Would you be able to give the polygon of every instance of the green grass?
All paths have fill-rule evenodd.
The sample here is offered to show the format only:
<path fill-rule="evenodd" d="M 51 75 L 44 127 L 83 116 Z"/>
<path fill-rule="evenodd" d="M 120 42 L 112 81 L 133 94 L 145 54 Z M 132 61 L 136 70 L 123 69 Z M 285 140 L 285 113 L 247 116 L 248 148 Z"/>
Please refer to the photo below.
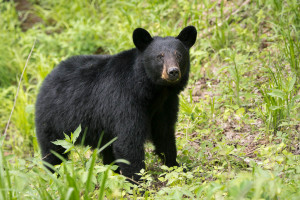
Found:
<path fill-rule="evenodd" d="M 14 2 L 4 2 L 0 1 L 0 128 L 3 133 L 10 114 L 20 77 L 30 50 L 36 39 L 36 44 L 22 81 L 16 105 L 6 137 L 1 134 L 0 163 L 0 199 L 139 199 L 298 199 L 300 195 L 300 80 L 300 3 L 296 0 L 219 1 L 188 1 L 184 0 L 172 1 L 139 1 L 135 0 L 121 1 L 76 0 L 72 1 L 44 0 L 30 0 L 31 6 L 30 12 L 42 20 L 26 31 L 21 30 L 26 20 L 19 16 L 28 16 L 29 11 L 16 11 Z M 191 73 L 188 87 L 180 96 L 180 111 L 176 131 L 178 155 L 178 161 L 184 165 L 178 168 L 170 169 L 162 165 L 158 157 L 153 155 L 153 145 L 146 144 L 146 169 L 141 172 L 144 181 L 139 188 L 128 183 L 125 178 L 112 172 L 115 166 L 104 166 L 96 156 L 97 151 L 91 151 L 89 147 L 79 147 L 72 145 L 77 134 L 58 143 L 69 148 L 71 159 L 54 168 L 60 176 L 49 173 L 43 166 L 35 134 L 34 115 L 34 104 L 40 85 L 49 72 L 62 60 L 72 55 L 89 54 L 114 54 L 133 47 L 132 33 L 135 28 L 142 27 L 148 30 L 152 35 L 175 36 L 187 25 L 194 25 L 199 33 L 196 43 L 191 50 Z M 183 172 L 183 168 L 188 168 L 187 173 Z"/>

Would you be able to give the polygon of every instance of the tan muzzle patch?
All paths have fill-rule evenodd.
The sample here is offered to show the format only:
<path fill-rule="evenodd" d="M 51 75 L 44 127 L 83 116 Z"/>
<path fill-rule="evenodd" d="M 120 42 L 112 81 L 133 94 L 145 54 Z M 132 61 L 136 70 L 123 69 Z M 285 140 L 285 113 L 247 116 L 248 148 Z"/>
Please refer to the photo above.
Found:
<path fill-rule="evenodd" d="M 168 76 L 167 69 L 166 65 L 164 63 L 163 68 L 162 74 L 161 78 L 165 80 L 168 80 Z"/>
<path fill-rule="evenodd" d="M 181 74 L 180 69 L 179 72 L 178 76 L 176 80 L 171 80 L 169 75 L 168 72 L 168 68 L 166 64 L 163 65 L 163 69 L 162 73 L 161 78 L 169 82 L 175 82 L 181 78 Z M 179 67 L 177 68 L 179 69 Z"/>

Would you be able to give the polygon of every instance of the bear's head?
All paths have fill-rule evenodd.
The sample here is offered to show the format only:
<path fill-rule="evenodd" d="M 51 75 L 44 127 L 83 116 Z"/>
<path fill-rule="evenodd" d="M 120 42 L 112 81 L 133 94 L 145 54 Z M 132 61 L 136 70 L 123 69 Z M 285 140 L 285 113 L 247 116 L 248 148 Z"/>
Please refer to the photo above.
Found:
<path fill-rule="evenodd" d="M 133 41 L 140 54 L 141 59 L 144 65 L 147 76 L 156 84 L 165 85 L 175 84 L 179 82 L 184 76 L 188 75 L 189 68 L 190 64 L 189 53 L 189 49 L 194 45 L 197 36 L 197 32 L 194 26 L 188 26 L 182 30 L 177 37 L 152 37 L 145 29 L 139 28 L 135 29 L 133 33 Z"/>

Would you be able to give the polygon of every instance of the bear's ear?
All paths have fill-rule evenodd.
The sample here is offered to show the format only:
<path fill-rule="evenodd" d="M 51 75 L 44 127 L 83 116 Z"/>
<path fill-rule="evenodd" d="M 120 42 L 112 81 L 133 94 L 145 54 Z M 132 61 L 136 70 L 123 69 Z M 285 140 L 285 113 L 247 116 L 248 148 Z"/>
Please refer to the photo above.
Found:
<path fill-rule="evenodd" d="M 133 35 L 133 41 L 137 49 L 139 49 L 141 51 L 145 50 L 146 48 L 150 43 L 153 39 L 149 33 L 144 29 L 140 28 L 138 28 L 134 30 Z"/>
<path fill-rule="evenodd" d="M 176 38 L 177 39 L 179 39 L 187 48 L 191 48 L 194 44 L 196 40 L 197 35 L 197 31 L 195 27 L 193 26 L 188 26 L 184 28 Z"/>

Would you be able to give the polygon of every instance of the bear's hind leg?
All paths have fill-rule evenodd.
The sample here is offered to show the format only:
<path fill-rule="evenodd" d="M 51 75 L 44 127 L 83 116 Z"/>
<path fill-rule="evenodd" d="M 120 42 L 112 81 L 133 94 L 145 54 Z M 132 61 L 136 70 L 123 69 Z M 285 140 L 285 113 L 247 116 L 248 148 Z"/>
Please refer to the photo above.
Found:
<path fill-rule="evenodd" d="M 117 163 L 120 167 L 121 174 L 127 177 L 136 181 L 139 181 L 140 177 L 137 173 L 139 173 L 141 169 L 145 169 L 145 164 L 144 162 L 145 158 L 144 145 L 147 135 L 150 135 L 147 133 L 150 129 L 150 122 L 147 115 L 143 115 L 143 112 L 141 112 L 141 109 L 133 107 L 127 108 L 132 112 L 126 112 L 119 120 L 118 126 L 116 127 L 116 131 L 114 135 L 117 135 L 118 139 L 113 143 L 113 152 L 116 159 L 123 159 L 129 161 L 130 164 L 122 163 L 123 162 Z"/>
<path fill-rule="evenodd" d="M 66 159 L 68 158 L 68 153 L 64 154 L 65 148 L 64 148 L 61 146 L 53 144 L 52 142 L 57 140 L 59 138 L 53 137 L 55 135 L 49 134 L 49 130 L 48 132 L 39 131 L 39 129 L 37 129 L 38 137 L 38 139 L 40 146 L 42 156 L 42 160 L 53 166 L 62 163 L 62 160 L 54 154 L 51 152 L 55 152 L 63 158 Z M 53 169 L 45 164 L 46 168 L 50 170 L 53 174 L 54 170 Z"/>
<path fill-rule="evenodd" d="M 46 150 L 42 150 L 42 160 L 53 166 L 57 165 L 62 163 L 62 162 L 61 158 L 57 157 L 56 155 L 52 153 L 52 151 L 55 152 L 63 158 L 66 159 L 68 158 L 68 154 L 63 154 L 65 150 L 62 146 L 59 150 L 58 148 L 60 147 L 56 148 L 50 148 Z M 54 170 L 52 168 L 45 164 L 46 168 L 52 172 L 53 174 L 54 172 Z"/>
<path fill-rule="evenodd" d="M 103 157 L 103 164 L 105 165 L 109 165 L 111 164 L 116 160 L 114 155 L 113 153 L 113 149 L 111 144 L 110 146 L 106 147 L 101 153 Z M 120 174 L 120 169 L 119 167 L 115 170 L 114 171 L 114 172 Z"/>
<path fill-rule="evenodd" d="M 101 152 L 103 156 L 103 164 L 105 165 L 109 165 L 113 162 L 115 161 L 115 156 L 114 156 L 112 147 L 111 145 L 107 147 Z"/>

